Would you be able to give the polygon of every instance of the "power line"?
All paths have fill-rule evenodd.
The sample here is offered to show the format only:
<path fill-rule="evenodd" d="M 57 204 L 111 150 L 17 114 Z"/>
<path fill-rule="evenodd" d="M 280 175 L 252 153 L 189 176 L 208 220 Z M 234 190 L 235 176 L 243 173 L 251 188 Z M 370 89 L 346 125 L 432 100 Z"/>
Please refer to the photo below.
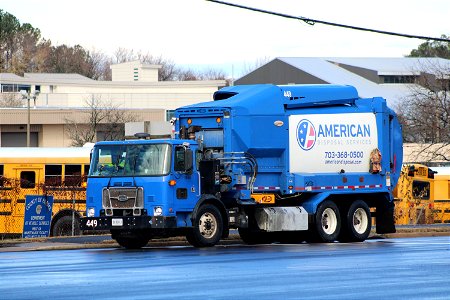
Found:
<path fill-rule="evenodd" d="M 289 15 L 270 11 L 251 7 L 241 5 L 222 1 L 212 0 L 205 0 L 207 1 L 225 5 L 249 10 L 268 14 L 282 17 L 292 19 L 300 20 L 310 25 L 321 24 L 349 29 L 357 30 L 362 31 L 371 32 L 388 35 L 419 39 L 427 40 L 431 41 L 450 42 L 450 39 L 429 37 L 425 36 L 414 35 L 398 33 L 380 30 L 360 27 L 342 24 L 325 21 L 308 18 Z"/>

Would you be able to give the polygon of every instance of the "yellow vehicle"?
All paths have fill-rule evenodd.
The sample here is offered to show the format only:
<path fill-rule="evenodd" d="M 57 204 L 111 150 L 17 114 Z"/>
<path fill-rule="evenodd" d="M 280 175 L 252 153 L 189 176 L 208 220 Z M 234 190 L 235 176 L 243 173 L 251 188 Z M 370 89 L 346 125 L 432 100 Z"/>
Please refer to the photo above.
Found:
<path fill-rule="evenodd" d="M 435 219 L 433 210 L 434 204 L 434 173 L 431 169 L 424 165 L 416 164 L 404 165 L 397 185 L 394 190 L 395 212 L 394 210 L 395 224 L 400 225 L 433 224 Z"/>
<path fill-rule="evenodd" d="M 65 148 L 0 148 L 0 236 L 4 237 L 21 235 L 23 230 L 25 203 L 26 195 L 49 195 L 53 196 L 52 220 L 50 230 L 51 236 L 70 235 L 76 235 L 80 234 L 79 219 L 85 211 L 86 203 L 86 197 L 85 174 L 88 174 L 91 147 Z"/>
<path fill-rule="evenodd" d="M 434 179 L 434 223 L 450 223 L 450 175 L 440 175 L 437 172 Z"/>

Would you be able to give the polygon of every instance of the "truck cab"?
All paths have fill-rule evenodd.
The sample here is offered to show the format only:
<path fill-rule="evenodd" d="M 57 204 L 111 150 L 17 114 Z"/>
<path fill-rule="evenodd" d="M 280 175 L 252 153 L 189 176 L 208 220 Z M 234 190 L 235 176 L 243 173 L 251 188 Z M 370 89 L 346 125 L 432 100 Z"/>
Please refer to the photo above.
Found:
<path fill-rule="evenodd" d="M 168 236 L 180 229 L 192 225 L 190 215 L 200 200 L 200 177 L 197 163 L 194 158 L 198 146 L 193 140 L 134 140 L 132 141 L 110 141 L 100 142 L 95 145 L 92 152 L 91 167 L 88 179 L 87 208 L 87 218 L 83 222 L 84 229 L 110 229 L 114 239 L 127 248 L 138 248 L 144 246 L 154 235 Z M 93 201 L 100 198 L 102 201 Z"/>

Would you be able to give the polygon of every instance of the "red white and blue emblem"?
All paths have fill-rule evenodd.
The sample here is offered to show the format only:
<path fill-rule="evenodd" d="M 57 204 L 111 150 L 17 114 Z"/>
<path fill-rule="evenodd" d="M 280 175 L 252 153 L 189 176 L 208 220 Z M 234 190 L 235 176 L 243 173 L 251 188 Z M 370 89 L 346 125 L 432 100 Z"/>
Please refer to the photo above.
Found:
<path fill-rule="evenodd" d="M 316 133 L 315 129 L 313 125 L 309 120 L 305 119 L 303 119 L 298 123 L 297 130 L 297 140 L 300 147 L 304 150 L 310 150 L 314 146 L 316 139 Z"/>

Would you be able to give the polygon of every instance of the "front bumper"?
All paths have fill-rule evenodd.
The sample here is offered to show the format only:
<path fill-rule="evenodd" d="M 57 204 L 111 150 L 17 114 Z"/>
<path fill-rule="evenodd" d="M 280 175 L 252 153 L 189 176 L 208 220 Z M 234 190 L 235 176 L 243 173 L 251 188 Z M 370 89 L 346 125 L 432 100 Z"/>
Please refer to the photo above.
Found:
<path fill-rule="evenodd" d="M 93 230 L 97 231 L 114 230 L 141 229 L 172 229 L 177 227 L 176 217 L 168 217 L 160 216 L 156 217 L 148 216 L 130 216 L 124 217 L 112 216 L 104 217 L 87 217 L 81 218 L 81 222 L 80 226 L 81 230 Z"/>

